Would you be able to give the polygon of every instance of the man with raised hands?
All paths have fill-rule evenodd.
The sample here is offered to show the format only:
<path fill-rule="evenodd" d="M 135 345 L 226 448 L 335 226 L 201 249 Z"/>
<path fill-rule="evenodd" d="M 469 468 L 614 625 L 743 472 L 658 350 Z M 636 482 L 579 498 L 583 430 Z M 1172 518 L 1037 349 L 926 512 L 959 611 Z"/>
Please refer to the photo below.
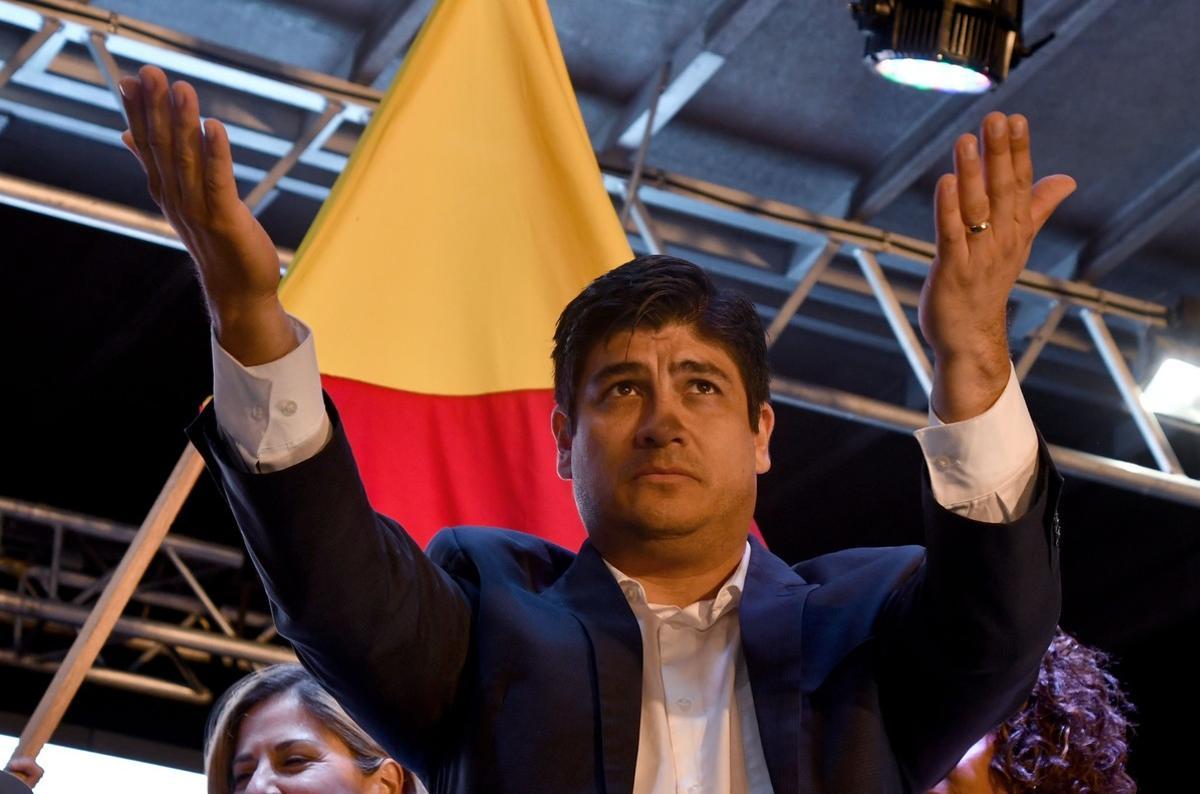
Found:
<path fill-rule="evenodd" d="M 306 664 L 385 748 L 439 792 L 922 792 L 944 776 L 974 741 L 1014 712 L 1028 692 L 1059 615 L 1057 475 L 1031 423 L 1008 355 L 1005 305 L 1037 232 L 1075 184 L 1057 175 L 1034 184 L 1026 119 L 993 112 L 984 121 L 983 142 L 964 134 L 955 145 L 955 173 L 941 177 L 934 196 L 938 251 L 921 298 L 920 328 L 936 355 L 930 426 L 916 433 L 928 463 L 925 547 L 848 550 L 789 567 L 749 537 L 758 474 L 767 471 L 772 427 L 763 331 L 751 303 L 717 289 L 698 267 L 670 257 L 641 257 L 598 278 L 566 307 L 556 329 L 554 434 L 560 475 L 570 478 L 589 539 L 576 554 L 524 534 L 485 528 L 445 529 L 423 553 L 398 524 L 370 509 L 333 405 L 322 399 L 311 333 L 283 310 L 276 295 L 280 268 L 273 243 L 236 192 L 228 137 L 218 121 L 201 122 L 195 90 L 149 66 L 120 82 L 130 126 L 123 139 L 145 169 L 150 192 L 194 258 L 214 326 L 215 401 L 189 430 L 233 509 L 270 598 L 277 624 Z M 292 411 L 273 411 L 284 396 Z"/>

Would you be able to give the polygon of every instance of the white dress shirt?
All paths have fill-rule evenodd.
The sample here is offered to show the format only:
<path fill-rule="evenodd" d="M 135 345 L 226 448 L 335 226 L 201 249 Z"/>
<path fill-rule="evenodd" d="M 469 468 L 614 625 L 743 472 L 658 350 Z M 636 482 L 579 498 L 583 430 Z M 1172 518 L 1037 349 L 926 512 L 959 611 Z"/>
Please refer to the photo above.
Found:
<path fill-rule="evenodd" d="M 605 562 L 619 584 L 640 626 L 643 650 L 642 705 L 634 793 L 661 792 L 743 794 L 772 791 L 756 720 L 753 697 L 740 639 L 739 607 L 751 553 L 748 542 L 738 567 L 713 598 L 682 607 L 648 603 L 642 584 Z"/>
<path fill-rule="evenodd" d="M 639 624 L 643 645 L 642 706 L 634 794 L 758 794 L 771 791 L 741 644 L 738 611 L 750 555 L 749 543 L 740 564 L 712 599 L 681 607 L 648 603 L 641 583 L 609 565 Z M 302 343 L 279 361 L 244 368 L 214 341 L 214 408 L 220 429 L 249 471 L 268 472 L 288 467 L 314 456 L 330 438 L 333 428 L 324 407 L 313 339 L 307 327 L 293 319 Z M 996 523 L 1019 519 L 1031 503 L 1037 465 L 1036 434 L 1013 370 L 1004 392 L 986 412 L 970 420 L 944 425 L 930 409 L 930 426 L 915 432 L 928 466 L 934 498 L 945 508 L 975 520 Z"/>

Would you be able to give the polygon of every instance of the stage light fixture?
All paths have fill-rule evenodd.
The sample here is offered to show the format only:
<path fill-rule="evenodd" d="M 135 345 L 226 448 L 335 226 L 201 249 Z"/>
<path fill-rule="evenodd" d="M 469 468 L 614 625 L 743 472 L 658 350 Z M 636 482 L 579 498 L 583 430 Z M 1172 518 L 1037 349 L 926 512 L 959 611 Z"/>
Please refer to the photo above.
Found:
<path fill-rule="evenodd" d="M 981 93 L 1002 82 L 1021 56 L 1028 55 L 1022 43 L 1023 0 L 860 0 L 849 5 L 852 14 L 866 38 L 865 62 L 879 74 L 889 80 L 922 89 L 954 93 Z"/>
<path fill-rule="evenodd" d="M 1144 391 L 1143 396 L 1147 407 L 1156 413 L 1172 416 L 1187 421 L 1200 424 L 1200 367 L 1177 358 L 1166 358 L 1162 363 Z"/>

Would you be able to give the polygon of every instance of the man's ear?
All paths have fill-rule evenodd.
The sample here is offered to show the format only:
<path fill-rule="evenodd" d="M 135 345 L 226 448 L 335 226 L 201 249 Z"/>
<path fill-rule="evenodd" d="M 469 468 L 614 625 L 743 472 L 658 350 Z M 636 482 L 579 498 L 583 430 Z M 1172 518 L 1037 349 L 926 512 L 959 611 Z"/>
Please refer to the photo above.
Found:
<path fill-rule="evenodd" d="M 769 401 L 765 401 L 760 405 L 758 429 L 755 434 L 754 442 L 756 457 L 756 473 L 763 474 L 769 470 L 771 465 L 769 449 L 769 443 L 775 422 L 775 414 Z"/>
<path fill-rule="evenodd" d="M 570 419 L 561 407 L 557 406 L 553 410 L 551 418 L 552 428 L 556 443 L 557 453 L 556 463 L 558 476 L 564 480 L 572 480 L 572 461 L 571 454 L 573 438 L 573 433 Z"/>
<path fill-rule="evenodd" d="M 406 772 L 394 759 L 388 758 L 383 763 L 368 779 L 369 783 L 368 791 L 372 794 L 403 794 Z"/>

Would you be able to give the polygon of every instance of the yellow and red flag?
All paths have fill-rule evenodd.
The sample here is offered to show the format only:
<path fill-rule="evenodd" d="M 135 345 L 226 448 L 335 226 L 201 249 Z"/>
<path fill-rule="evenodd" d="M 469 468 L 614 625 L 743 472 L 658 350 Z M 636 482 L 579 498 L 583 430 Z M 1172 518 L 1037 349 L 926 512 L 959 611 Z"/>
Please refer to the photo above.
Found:
<path fill-rule="evenodd" d="M 482 524 L 522 529 L 574 549 L 584 537 L 568 484 L 556 478 L 549 416 L 553 403 L 550 355 L 554 323 L 563 306 L 589 281 L 632 255 L 606 194 L 544 0 L 440 0 L 301 246 L 280 291 L 285 307 L 313 327 L 324 385 L 337 403 L 374 507 L 400 521 L 422 545 L 443 525 Z"/>

